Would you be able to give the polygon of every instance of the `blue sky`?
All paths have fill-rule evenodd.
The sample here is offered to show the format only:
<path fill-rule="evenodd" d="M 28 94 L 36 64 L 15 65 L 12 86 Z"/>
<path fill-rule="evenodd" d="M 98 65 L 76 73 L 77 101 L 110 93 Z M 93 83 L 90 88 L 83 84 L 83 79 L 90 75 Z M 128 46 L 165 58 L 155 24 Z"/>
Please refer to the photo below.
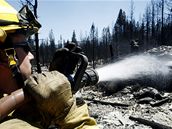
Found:
<path fill-rule="evenodd" d="M 90 28 L 93 22 L 94 22 L 95 26 L 98 27 L 99 31 L 99 36 L 101 36 L 101 32 L 103 27 L 107 27 L 108 25 L 111 29 L 114 24 L 118 15 L 119 11 L 119 9 L 121 9 L 125 11 L 127 16 L 131 15 L 130 14 L 130 0 L 38 0 L 39 2 L 38 8 L 38 12 L 39 20 L 42 25 L 42 27 L 39 32 L 40 34 L 40 38 L 45 40 L 48 36 L 51 29 L 52 29 L 55 37 L 56 41 L 60 39 L 60 35 L 62 35 L 62 38 L 66 40 L 71 40 L 73 30 L 75 30 L 77 38 L 77 40 L 80 40 L 80 36 L 85 37 L 85 35 L 89 35 Z M 143 14 L 145 10 L 145 8 L 147 4 L 150 0 L 134 0 L 134 17 L 135 17 L 137 21 Z M 21 8 L 21 4 L 18 2 L 21 0 L 7 0 L 8 2 L 18 10 Z"/>

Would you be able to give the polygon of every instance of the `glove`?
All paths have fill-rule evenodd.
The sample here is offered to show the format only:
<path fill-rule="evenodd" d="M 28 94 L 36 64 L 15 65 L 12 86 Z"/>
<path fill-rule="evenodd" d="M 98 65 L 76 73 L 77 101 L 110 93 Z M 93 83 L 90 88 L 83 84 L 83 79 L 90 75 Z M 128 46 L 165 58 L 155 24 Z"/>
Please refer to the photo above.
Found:
<path fill-rule="evenodd" d="M 26 85 L 25 90 L 30 93 L 30 94 L 36 102 L 36 104 L 39 110 L 44 113 L 47 114 L 50 119 L 56 118 L 57 119 L 63 119 L 69 111 L 73 103 L 73 98 L 71 90 L 70 84 L 66 77 L 60 73 L 56 71 L 51 71 L 53 72 L 47 72 L 39 74 L 35 74 L 29 77 L 25 82 Z"/>
<path fill-rule="evenodd" d="M 60 125 L 61 129 L 99 129 L 95 120 L 89 116 L 87 104 L 86 103 L 82 105 L 79 106 L 74 103 L 68 114 L 64 119 L 60 121 L 56 121 L 55 123 L 59 125 Z"/>
<path fill-rule="evenodd" d="M 56 51 L 50 64 L 49 71 L 57 70 L 58 71 L 64 74 L 66 74 L 67 73 L 66 69 L 69 64 L 68 65 L 69 61 L 68 63 L 70 53 L 68 49 L 66 48 L 63 48 L 59 49 Z"/>
<path fill-rule="evenodd" d="M 74 53 L 82 53 L 82 49 L 78 46 L 75 45 L 77 44 L 70 42 L 72 43 L 68 43 L 64 48 L 59 49 L 56 51 L 50 64 L 49 70 L 51 71 L 56 70 L 62 73 L 67 76 L 71 74 L 73 74 L 74 71 L 76 66 L 77 66 L 79 60 Z"/>
<path fill-rule="evenodd" d="M 52 72 L 48 72 L 40 74 L 35 74 L 29 77 L 26 81 L 26 86 L 25 88 L 26 92 L 30 93 L 30 94 L 36 102 L 36 104 L 39 110 L 43 115 L 44 119 L 43 123 L 45 124 L 44 127 L 48 127 L 48 123 L 54 123 L 59 126 L 63 129 L 70 129 L 79 128 L 86 129 L 84 128 L 90 129 L 95 128 L 93 129 L 97 129 L 96 123 L 95 120 L 90 117 L 89 116 L 87 106 L 85 103 L 84 105 L 78 107 L 76 104 L 76 100 L 72 95 L 70 84 L 66 77 L 60 73 L 56 71 L 50 71 Z"/>

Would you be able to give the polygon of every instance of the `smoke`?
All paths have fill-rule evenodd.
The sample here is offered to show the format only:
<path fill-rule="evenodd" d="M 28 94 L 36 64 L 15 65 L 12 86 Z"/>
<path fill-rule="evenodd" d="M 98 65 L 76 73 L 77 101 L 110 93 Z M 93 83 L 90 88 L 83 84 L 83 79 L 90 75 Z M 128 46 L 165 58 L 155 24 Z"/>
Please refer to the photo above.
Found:
<path fill-rule="evenodd" d="M 99 77 L 99 81 L 111 81 L 115 82 L 131 80 L 138 80 L 143 83 L 148 83 L 152 85 L 161 86 L 165 87 L 170 84 L 169 83 L 171 79 L 171 70 L 169 66 L 168 67 L 167 64 L 169 65 L 169 63 L 168 59 L 163 59 L 162 61 L 160 57 L 159 59 L 158 57 L 146 54 L 145 55 L 141 54 L 141 55 L 132 56 L 125 58 L 122 60 L 108 65 L 101 68 L 96 69 L 96 70 L 98 73 Z"/>

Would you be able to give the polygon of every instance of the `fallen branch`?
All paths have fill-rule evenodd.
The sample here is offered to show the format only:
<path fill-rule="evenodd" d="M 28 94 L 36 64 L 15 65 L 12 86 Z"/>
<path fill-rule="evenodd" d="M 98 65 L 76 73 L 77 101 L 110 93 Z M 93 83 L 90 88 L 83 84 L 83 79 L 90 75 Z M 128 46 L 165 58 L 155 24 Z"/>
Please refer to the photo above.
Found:
<path fill-rule="evenodd" d="M 84 98 L 85 100 L 92 101 L 94 103 L 99 103 L 105 105 L 118 106 L 120 106 L 127 107 L 132 105 L 121 103 L 113 102 L 109 102 L 98 100 L 86 98 Z"/>
<path fill-rule="evenodd" d="M 142 124 L 149 126 L 150 126 L 154 129 L 172 129 L 172 127 L 167 126 L 156 122 L 147 120 L 142 118 L 131 116 L 128 118 L 135 121 L 137 121 Z"/>
<path fill-rule="evenodd" d="M 160 106 L 169 101 L 169 98 L 164 98 L 166 99 L 163 99 L 159 101 L 155 102 L 151 102 L 150 105 L 153 106 L 151 107 Z"/>

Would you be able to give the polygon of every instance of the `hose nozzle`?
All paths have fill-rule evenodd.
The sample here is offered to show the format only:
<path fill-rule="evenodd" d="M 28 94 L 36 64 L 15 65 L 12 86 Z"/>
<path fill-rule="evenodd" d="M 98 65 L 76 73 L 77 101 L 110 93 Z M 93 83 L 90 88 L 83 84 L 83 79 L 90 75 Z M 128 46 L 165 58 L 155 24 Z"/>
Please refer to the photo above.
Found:
<path fill-rule="evenodd" d="M 87 86 L 89 86 L 94 85 L 98 83 L 99 79 L 98 73 L 93 69 L 86 69 L 86 70 L 83 76 L 81 83 L 82 87 Z"/>

